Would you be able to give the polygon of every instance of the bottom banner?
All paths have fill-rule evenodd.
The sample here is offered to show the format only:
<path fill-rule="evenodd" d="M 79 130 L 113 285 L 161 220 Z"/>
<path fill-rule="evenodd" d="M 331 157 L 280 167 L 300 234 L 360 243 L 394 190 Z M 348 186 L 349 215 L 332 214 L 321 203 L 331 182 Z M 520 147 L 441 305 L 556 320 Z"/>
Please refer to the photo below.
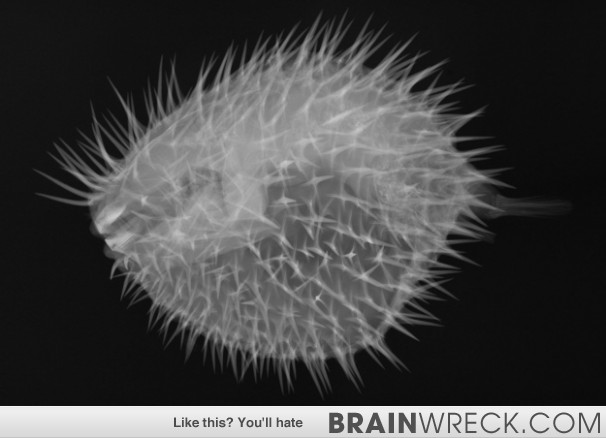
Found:
<path fill-rule="evenodd" d="M 399 437 L 404 436 L 427 437 L 564 437 L 606 437 L 601 421 L 606 407 L 540 407 L 536 406 L 482 407 L 421 407 L 399 406 L 367 407 L 244 406 L 116 407 L 49 407 L 0 407 L 0 437 L 226 437 Z"/>

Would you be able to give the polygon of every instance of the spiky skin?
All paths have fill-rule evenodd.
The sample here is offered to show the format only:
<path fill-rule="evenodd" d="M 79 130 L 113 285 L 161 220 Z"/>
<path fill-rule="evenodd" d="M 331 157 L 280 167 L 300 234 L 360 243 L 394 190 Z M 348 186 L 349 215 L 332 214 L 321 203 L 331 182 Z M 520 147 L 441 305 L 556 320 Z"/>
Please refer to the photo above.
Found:
<path fill-rule="evenodd" d="M 116 267 L 126 275 L 126 293 L 151 297 L 154 318 L 161 318 L 165 329 L 176 320 L 190 350 L 201 335 L 216 360 L 224 361 L 224 351 L 239 377 L 251 366 L 257 374 L 273 363 L 287 387 L 292 386 L 291 371 L 295 360 L 305 362 L 321 392 L 329 387 L 326 360 L 335 357 L 354 383 L 361 381 L 353 355 L 363 348 L 396 364 L 401 363 L 385 344 L 384 335 L 391 327 L 407 333 L 406 325 L 427 322 L 432 318 L 418 303 L 431 295 L 450 268 L 437 260 L 443 254 L 460 257 L 447 237 L 454 234 L 473 240 L 486 234 L 474 213 L 477 208 L 493 208 L 477 196 L 479 187 L 497 185 L 498 181 L 472 167 L 473 158 L 488 152 L 490 147 L 463 153 L 454 148 L 457 129 L 474 115 L 451 115 L 442 100 L 457 90 L 452 86 L 413 91 L 416 84 L 432 75 L 439 66 L 413 73 L 414 59 L 403 59 L 404 44 L 371 70 L 363 65 L 379 45 L 378 34 L 362 33 L 351 47 L 338 51 L 346 28 L 316 25 L 302 39 L 289 36 L 274 45 L 257 45 L 248 61 L 234 69 L 235 51 L 225 55 L 215 80 L 209 81 L 210 66 L 204 67 L 196 89 L 185 98 L 179 94 L 173 71 L 147 101 L 151 122 L 146 128 L 138 125 L 129 103 L 122 101 L 129 118 L 126 130 L 115 123 L 107 129 L 95 121 L 95 136 L 83 151 L 98 168 L 91 167 L 75 154 L 59 148 L 61 165 L 90 189 L 87 193 L 56 182 L 85 200 L 68 202 L 90 206 L 95 229 L 105 238 Z M 103 143 L 109 138 L 125 155 L 119 161 L 109 156 Z"/>

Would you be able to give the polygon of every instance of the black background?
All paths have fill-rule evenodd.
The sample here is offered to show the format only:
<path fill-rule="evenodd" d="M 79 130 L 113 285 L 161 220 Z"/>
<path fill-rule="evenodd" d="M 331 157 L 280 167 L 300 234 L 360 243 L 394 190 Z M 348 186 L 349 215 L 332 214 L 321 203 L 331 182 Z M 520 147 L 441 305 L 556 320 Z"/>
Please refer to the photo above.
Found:
<path fill-rule="evenodd" d="M 9 405 L 66 404 L 184 405 L 235 404 L 455 405 L 460 404 L 602 404 L 606 403 L 604 304 L 604 143 L 605 15 L 600 3 L 440 1 L 364 2 L 285 1 L 263 2 L 200 1 L 196 2 L 125 2 L 119 8 L 102 2 L 58 3 L 2 3 L 0 33 L 2 104 L 2 187 L 3 257 L 0 296 L 0 403 Z M 464 112 L 488 105 L 484 115 L 465 126 L 460 134 L 493 136 L 483 144 L 506 145 L 485 167 L 513 167 L 501 177 L 518 188 L 516 196 L 539 194 L 571 199 L 575 208 L 569 216 L 552 220 L 505 218 L 490 223 L 496 242 L 467 245 L 462 249 L 481 266 L 459 264 L 462 269 L 446 286 L 457 297 L 429 305 L 444 327 L 413 327 L 419 342 L 390 331 L 387 343 L 410 369 L 401 373 L 387 363 L 384 370 L 362 352 L 357 359 L 366 385 L 358 392 L 334 363 L 329 364 L 333 391 L 322 400 L 304 369 L 299 366 L 294 392 L 283 394 L 275 374 L 256 381 L 249 375 L 239 384 L 229 369 L 215 372 L 198 351 L 187 363 L 177 341 L 165 346 L 157 330 L 148 331 L 147 302 L 131 306 L 120 300 L 121 281 L 108 279 L 112 262 L 103 255 L 103 242 L 90 234 L 88 211 L 35 197 L 34 192 L 64 194 L 31 170 L 35 168 L 68 181 L 47 154 L 59 138 L 74 146 L 81 139 L 78 130 L 90 135 L 91 102 L 99 114 L 120 114 L 120 106 L 107 78 L 123 93 L 130 93 L 140 109 L 147 81 L 156 82 L 160 58 L 176 58 L 178 78 L 185 90 L 194 85 L 203 58 L 224 53 L 231 43 L 256 42 L 258 37 L 290 30 L 297 23 L 310 26 L 322 10 L 326 19 L 341 18 L 346 11 L 359 31 L 371 14 L 371 29 L 385 25 L 394 45 L 416 36 L 410 46 L 410 53 L 429 51 L 418 64 L 421 69 L 447 58 L 440 84 L 461 80 L 476 85 L 457 96 Z"/>

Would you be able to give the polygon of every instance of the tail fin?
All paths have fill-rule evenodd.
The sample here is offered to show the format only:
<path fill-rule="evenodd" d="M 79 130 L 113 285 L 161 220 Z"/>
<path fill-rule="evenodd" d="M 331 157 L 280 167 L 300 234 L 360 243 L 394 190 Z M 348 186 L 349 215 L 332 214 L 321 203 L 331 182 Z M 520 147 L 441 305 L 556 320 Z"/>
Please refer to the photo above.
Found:
<path fill-rule="evenodd" d="M 499 193 L 496 187 L 487 184 L 483 184 L 474 188 L 475 195 L 478 202 L 474 209 L 479 218 L 494 219 L 504 216 L 516 216 L 540 218 L 550 218 L 565 215 L 571 212 L 573 207 L 570 201 L 557 198 L 536 196 L 516 198 L 514 197 L 510 198 Z"/>
<path fill-rule="evenodd" d="M 490 219 L 495 219 L 504 216 L 518 216 L 540 218 L 547 218 L 565 215 L 571 212 L 572 208 L 572 204 L 570 201 L 554 198 L 536 196 L 519 198 L 510 198 L 496 193 L 492 198 L 490 203 L 494 208 L 487 210 L 484 214 Z"/>

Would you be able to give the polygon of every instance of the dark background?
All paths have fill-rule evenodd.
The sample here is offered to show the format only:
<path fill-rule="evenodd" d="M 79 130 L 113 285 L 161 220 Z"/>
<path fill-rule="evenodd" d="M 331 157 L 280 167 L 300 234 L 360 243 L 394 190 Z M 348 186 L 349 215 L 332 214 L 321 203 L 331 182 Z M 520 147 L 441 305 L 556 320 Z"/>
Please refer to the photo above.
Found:
<path fill-rule="evenodd" d="M 602 405 L 606 402 L 604 306 L 604 145 L 605 16 L 601 3 L 563 2 L 397 1 L 281 1 L 269 2 L 127 2 L 119 7 L 100 2 L 61 3 L 3 2 L 0 11 L 2 141 L 3 259 L 0 292 L 0 403 L 9 405 L 66 404 L 184 405 L 231 404 L 330 404 L 377 405 L 524 404 Z M 108 279 L 112 262 L 103 255 L 103 242 L 90 233 L 88 211 L 35 197 L 34 192 L 65 194 L 32 171 L 34 167 L 68 182 L 47 153 L 60 138 L 73 146 L 81 139 L 78 130 L 90 135 L 91 102 L 99 114 L 120 114 L 120 105 L 107 79 L 143 109 L 143 93 L 148 81 L 156 82 L 160 58 L 177 60 L 177 74 L 184 89 L 194 85 L 203 58 L 224 53 L 231 43 L 256 42 L 258 37 L 290 30 L 297 23 L 310 26 L 322 10 L 326 19 L 339 18 L 346 12 L 358 31 L 371 15 L 371 29 L 383 26 L 395 45 L 414 37 L 409 52 L 429 52 L 419 63 L 420 69 L 449 58 L 439 84 L 462 80 L 475 86 L 458 95 L 463 112 L 487 106 L 484 116 L 469 123 L 460 134 L 493 136 L 483 143 L 507 146 L 483 167 L 513 167 L 501 179 L 517 186 L 516 196 L 539 194 L 571 199 L 575 209 L 568 216 L 550 220 L 503 218 L 490 223 L 496 242 L 467 245 L 462 249 L 481 266 L 458 264 L 462 269 L 446 286 L 457 297 L 428 305 L 444 327 L 412 327 L 420 342 L 389 332 L 388 343 L 410 370 L 399 372 L 386 362 L 384 370 L 362 352 L 357 359 L 366 384 L 359 393 L 333 362 L 329 362 L 333 391 L 321 399 L 304 367 L 299 367 L 294 392 L 283 394 L 275 374 L 255 381 L 250 375 L 238 384 L 229 369 L 217 373 L 198 351 L 186 363 L 178 341 L 166 346 L 155 328 L 148 332 L 147 301 L 130 307 L 120 299 L 122 281 Z"/>

